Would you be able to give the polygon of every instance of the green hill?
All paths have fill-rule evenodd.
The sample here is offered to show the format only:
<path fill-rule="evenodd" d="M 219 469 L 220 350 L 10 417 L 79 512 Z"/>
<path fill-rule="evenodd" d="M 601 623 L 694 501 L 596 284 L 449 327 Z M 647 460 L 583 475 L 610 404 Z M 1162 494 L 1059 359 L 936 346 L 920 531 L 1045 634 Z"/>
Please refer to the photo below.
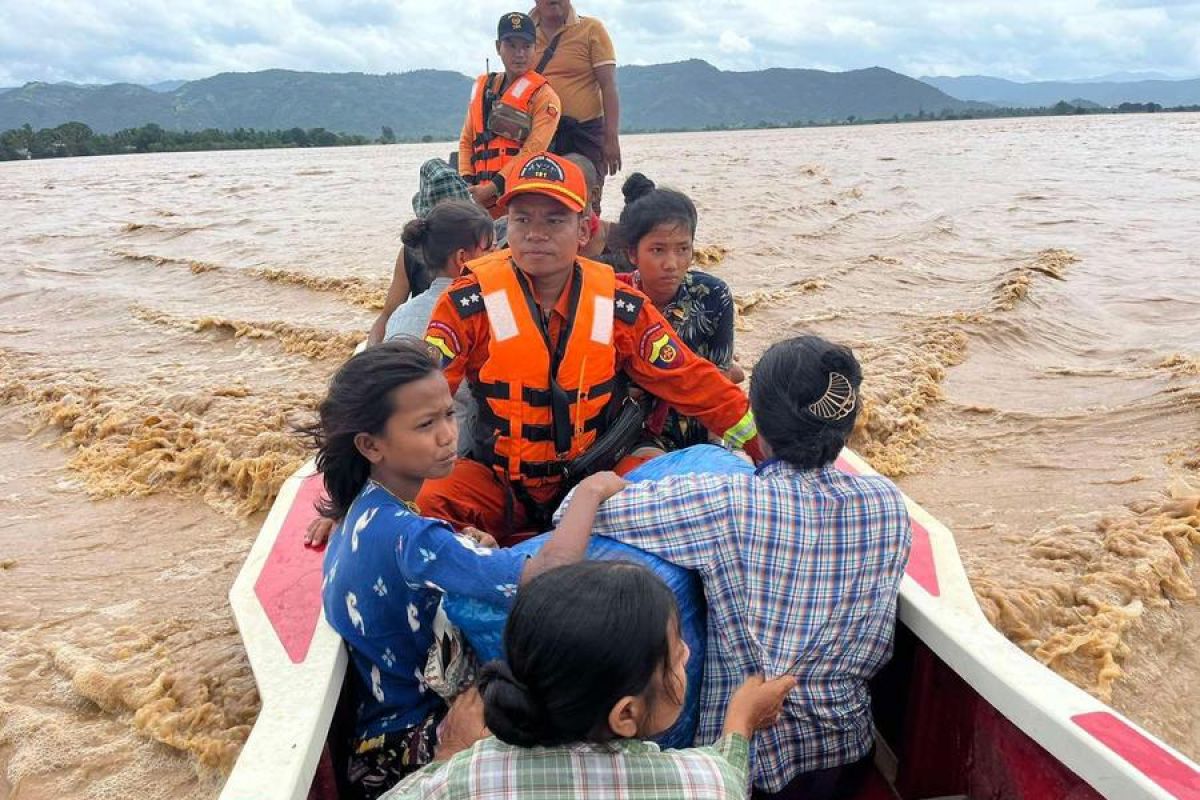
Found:
<path fill-rule="evenodd" d="M 777 68 L 753 72 L 724 72 L 699 59 L 671 64 L 623 67 L 619 72 L 623 127 L 638 129 L 692 129 L 800 122 L 841 121 L 853 116 L 857 119 L 885 119 L 906 114 L 933 113 L 979 108 L 982 104 L 960 101 L 911 78 L 880 67 L 843 72 Z"/>
<path fill-rule="evenodd" d="M 124 83 L 102 86 L 32 83 L 0 95 L 0 131 L 28 124 L 36 129 L 53 127 L 69 121 L 83 122 L 101 134 L 154 122 L 168 130 L 255 128 L 261 130 L 322 127 L 337 132 L 378 136 L 383 126 L 390 126 L 400 138 L 413 139 L 428 135 L 452 139 L 460 129 L 472 81 L 466 76 L 448 71 L 424 70 L 396 74 L 324 73 L 269 70 L 255 73 L 227 73 L 185 83 L 168 92 Z M 856 119 L 874 119 L 977 108 L 979 104 L 959 101 L 928 85 L 886 69 L 875 68 L 838 73 L 792 69 L 772 69 L 754 72 L 724 72 L 699 59 L 671 64 L 621 67 L 618 77 L 622 100 L 622 127 L 627 130 L 693 129 Z"/>

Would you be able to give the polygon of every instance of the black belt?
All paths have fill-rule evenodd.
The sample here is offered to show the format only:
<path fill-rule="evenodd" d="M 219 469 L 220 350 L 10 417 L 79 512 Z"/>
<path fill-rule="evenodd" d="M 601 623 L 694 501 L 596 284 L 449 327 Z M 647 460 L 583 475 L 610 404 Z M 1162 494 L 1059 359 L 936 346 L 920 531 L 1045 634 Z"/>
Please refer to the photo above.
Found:
<path fill-rule="evenodd" d="M 506 437 L 511 436 L 511 422 L 492 413 L 490 409 L 485 411 L 481 406 L 480 411 L 480 419 L 483 429 L 494 431 L 496 435 Z M 531 442 L 549 442 L 554 440 L 552 425 L 524 424 L 522 428 L 522 439 Z M 598 431 L 605 427 L 603 411 L 585 422 L 583 428 L 584 432 Z"/>
<path fill-rule="evenodd" d="M 510 148 L 491 148 L 474 152 L 471 157 L 471 163 L 473 164 L 479 161 L 485 161 L 498 157 L 503 154 L 511 157 L 520 154 L 520 148 Z"/>
<path fill-rule="evenodd" d="M 564 461 L 551 461 L 537 462 L 521 461 L 521 474 L 530 478 L 537 478 L 566 477 L 568 462 Z M 481 453 L 480 461 L 490 467 L 501 469 L 507 475 L 509 471 L 509 459 L 505 456 L 500 456 L 492 452 Z"/>
<path fill-rule="evenodd" d="M 479 382 L 473 388 L 481 397 L 502 400 L 510 400 L 510 383 L 500 382 L 491 383 Z M 522 401 L 533 407 L 543 408 L 551 406 L 551 392 L 546 390 L 524 387 L 522 391 Z M 615 385 L 615 377 L 592 387 L 586 394 L 586 399 L 591 400 L 599 398 L 611 393 Z M 570 402 L 577 402 L 579 394 L 577 390 L 564 390 Z"/>

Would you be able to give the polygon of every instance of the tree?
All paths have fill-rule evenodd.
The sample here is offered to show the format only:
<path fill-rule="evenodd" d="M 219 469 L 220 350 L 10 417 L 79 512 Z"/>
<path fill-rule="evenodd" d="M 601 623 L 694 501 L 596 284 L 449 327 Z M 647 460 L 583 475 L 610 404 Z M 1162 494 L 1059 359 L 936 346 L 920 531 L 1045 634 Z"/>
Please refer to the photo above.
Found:
<path fill-rule="evenodd" d="M 384 125 L 381 130 L 381 135 L 379 139 L 379 144 L 396 144 L 396 137 L 393 129 L 389 126 Z"/>
<path fill-rule="evenodd" d="M 134 130 L 133 140 L 133 144 L 139 152 L 146 152 L 161 149 L 161 145 L 164 139 L 165 133 L 161 127 L 153 122 Z"/>
<path fill-rule="evenodd" d="M 62 145 L 65 155 L 75 156 L 80 155 L 87 155 L 91 153 L 91 142 L 94 137 L 92 129 L 84 123 L 72 121 L 61 125 L 53 129 L 57 142 Z"/>

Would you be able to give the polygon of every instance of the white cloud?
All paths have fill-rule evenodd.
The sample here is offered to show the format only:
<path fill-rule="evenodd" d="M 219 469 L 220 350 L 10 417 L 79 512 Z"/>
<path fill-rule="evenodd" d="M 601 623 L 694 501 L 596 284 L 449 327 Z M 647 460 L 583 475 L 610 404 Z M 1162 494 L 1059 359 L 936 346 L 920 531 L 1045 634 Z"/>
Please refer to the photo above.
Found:
<path fill-rule="evenodd" d="M 722 32 L 718 42 L 718 49 L 724 53 L 747 53 L 753 51 L 754 47 L 750 40 L 746 37 L 729 30 Z"/>
<path fill-rule="evenodd" d="M 1200 3 L 1195 0 L 1057 0 L 1037 3 L 994 0 L 838 0 L 575 0 L 578 11 L 600 17 L 612 33 L 620 63 L 654 63 L 700 57 L 726 69 L 756 69 L 771 66 L 854 69 L 878 64 L 912 74 L 993 74 L 1001 77 L 1059 79 L 1121 71 L 1158 71 L 1176 75 L 1200 75 Z M 473 0 L 450 6 L 425 0 L 240 0 L 236 5 L 174 0 L 42 0 L 32 3 L 5 2 L 5 24 L 0 27 L 0 86 L 32 80 L 143 83 L 273 67 L 323 71 L 393 72 L 430 67 L 477 74 L 493 51 L 495 20 L 504 12 L 532 1 Z"/>

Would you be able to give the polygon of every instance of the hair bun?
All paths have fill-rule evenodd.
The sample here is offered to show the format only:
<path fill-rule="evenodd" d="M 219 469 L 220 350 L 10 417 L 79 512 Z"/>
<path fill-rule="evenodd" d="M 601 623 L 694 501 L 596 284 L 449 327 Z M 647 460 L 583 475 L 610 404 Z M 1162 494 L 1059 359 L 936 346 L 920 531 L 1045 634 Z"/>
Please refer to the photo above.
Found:
<path fill-rule="evenodd" d="M 483 667 L 479 680 L 479 689 L 484 701 L 484 720 L 489 730 L 504 742 L 520 747 L 532 747 L 546 740 L 549 733 L 548 719 L 545 711 L 532 695 L 527 686 L 515 677 L 507 663 L 500 661 L 491 661 Z"/>
<path fill-rule="evenodd" d="M 401 238 L 403 244 L 408 247 L 415 248 L 421 247 L 428 237 L 429 231 L 429 223 L 427 219 L 417 217 L 406 223 L 402 231 Z"/>
<path fill-rule="evenodd" d="M 627 204 L 635 201 L 655 190 L 656 184 L 643 174 L 639 172 L 635 172 L 627 178 L 622 187 L 622 193 Z"/>
<path fill-rule="evenodd" d="M 827 371 L 831 373 L 839 373 L 849 379 L 852 386 L 857 387 L 861 377 L 860 368 L 849 349 L 841 346 L 834 346 L 822 354 L 820 364 Z"/>

